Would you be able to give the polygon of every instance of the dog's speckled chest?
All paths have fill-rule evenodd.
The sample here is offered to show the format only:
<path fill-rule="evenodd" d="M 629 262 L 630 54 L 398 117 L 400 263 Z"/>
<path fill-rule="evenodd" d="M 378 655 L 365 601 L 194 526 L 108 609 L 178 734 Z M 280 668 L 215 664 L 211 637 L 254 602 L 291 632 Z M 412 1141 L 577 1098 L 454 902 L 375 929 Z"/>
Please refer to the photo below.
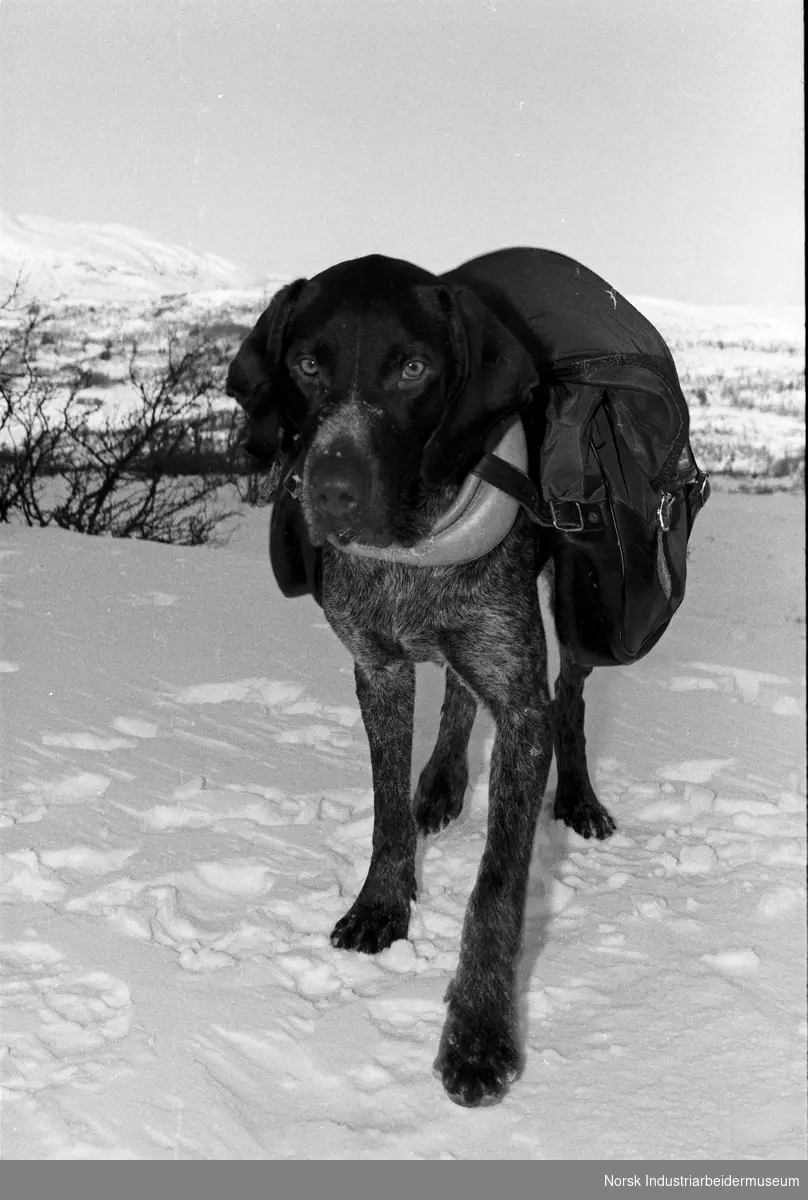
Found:
<path fill-rule="evenodd" d="M 482 559 L 456 566 L 428 568 L 354 558 L 328 546 L 324 547 L 323 604 L 326 617 L 344 644 L 358 657 L 364 657 L 359 648 L 374 644 L 394 657 L 403 657 L 410 661 L 444 663 L 447 641 L 479 625 L 481 609 L 494 619 L 497 609 L 520 593 L 520 578 L 525 592 L 535 589 L 535 560 L 520 517 L 511 534 L 497 548 Z"/>
<path fill-rule="evenodd" d="M 462 616 L 457 611 L 457 601 L 462 594 L 455 578 L 456 568 L 421 568 L 397 564 L 357 562 L 336 550 L 326 548 L 324 556 L 324 609 L 326 617 L 343 642 L 353 649 L 358 638 L 364 641 L 369 638 L 410 661 L 443 663 L 445 658 L 442 648 L 442 635 L 457 625 Z"/>

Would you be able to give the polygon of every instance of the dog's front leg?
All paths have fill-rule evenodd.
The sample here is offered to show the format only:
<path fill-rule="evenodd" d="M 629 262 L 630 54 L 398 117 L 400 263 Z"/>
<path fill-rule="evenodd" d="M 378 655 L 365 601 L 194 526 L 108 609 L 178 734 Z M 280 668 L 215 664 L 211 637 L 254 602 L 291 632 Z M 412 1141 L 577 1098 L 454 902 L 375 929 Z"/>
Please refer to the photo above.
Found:
<path fill-rule="evenodd" d="M 496 1103 L 518 1072 L 520 1057 L 517 1034 L 516 966 L 520 950 L 527 881 L 536 824 L 552 756 L 552 727 L 549 697 L 542 673 L 544 647 L 538 631 L 525 630 L 522 639 L 514 638 L 512 654 L 503 653 L 501 663 L 482 662 L 475 654 L 454 657 L 453 665 L 486 704 L 496 721 L 497 731 L 491 760 L 487 839 L 476 882 L 467 907 L 457 973 L 447 992 L 448 1011 L 435 1066 L 451 1099 L 464 1106 Z"/>
<path fill-rule="evenodd" d="M 401 660 L 393 660 L 382 666 L 355 665 L 356 689 L 370 748 L 374 793 L 374 824 L 371 862 L 364 886 L 351 909 L 336 925 L 331 935 L 332 944 L 339 948 L 375 953 L 388 947 L 393 941 L 407 936 L 411 902 L 416 894 L 414 865 L 416 844 L 416 827 L 410 804 L 410 783 L 415 685 L 414 665 Z"/>

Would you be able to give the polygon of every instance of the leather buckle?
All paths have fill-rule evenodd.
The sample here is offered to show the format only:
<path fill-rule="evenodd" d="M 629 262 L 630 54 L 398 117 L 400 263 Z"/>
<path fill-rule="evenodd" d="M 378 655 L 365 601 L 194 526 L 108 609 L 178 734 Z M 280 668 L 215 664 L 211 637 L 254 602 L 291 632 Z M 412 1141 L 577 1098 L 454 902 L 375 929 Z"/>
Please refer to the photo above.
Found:
<path fill-rule="evenodd" d="M 294 460 L 290 465 L 283 480 L 283 489 L 294 499 L 298 499 L 302 480 L 300 475 L 297 470 L 297 460 Z"/>
<path fill-rule="evenodd" d="M 657 512 L 657 519 L 662 532 L 668 532 L 670 528 L 670 520 L 674 497 L 670 492 L 663 492 Z"/>
<path fill-rule="evenodd" d="M 549 504 L 554 528 L 564 532 L 581 532 L 585 529 L 583 514 L 580 503 L 574 501 L 557 501 L 551 500 Z M 574 510 L 575 516 L 566 515 L 571 509 Z"/>

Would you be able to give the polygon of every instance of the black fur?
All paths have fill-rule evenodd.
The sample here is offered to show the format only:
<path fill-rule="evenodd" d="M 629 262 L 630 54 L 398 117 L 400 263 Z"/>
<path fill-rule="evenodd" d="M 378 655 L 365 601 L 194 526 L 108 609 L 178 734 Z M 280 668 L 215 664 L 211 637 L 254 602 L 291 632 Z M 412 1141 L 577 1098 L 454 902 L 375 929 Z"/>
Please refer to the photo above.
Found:
<path fill-rule="evenodd" d="M 292 432 L 302 446 L 300 501 L 311 543 L 322 546 L 323 606 L 327 619 L 355 659 L 356 689 L 370 746 L 375 812 L 371 865 L 360 895 L 332 932 L 334 946 L 374 954 L 405 935 L 415 892 L 416 833 L 433 834 L 459 815 L 468 778 L 467 748 L 478 701 L 485 705 L 497 725 L 490 772 L 488 837 L 465 919 L 457 974 L 447 993 L 448 1011 L 435 1066 L 451 1099 L 464 1106 L 495 1103 L 520 1070 L 515 977 L 534 831 L 555 746 L 559 777 L 555 814 L 584 837 L 607 838 L 615 824 L 593 793 L 585 758 L 583 684 L 587 674 L 563 646 L 555 712 L 548 695 L 546 643 L 537 598 L 537 575 L 550 565 L 550 545 L 523 513 L 501 545 L 478 561 L 450 567 L 414 567 L 349 556 L 327 540 L 330 535 L 377 544 L 414 544 L 451 500 L 490 427 L 525 403 L 538 380 L 533 354 L 476 294 L 405 263 L 376 256 L 342 264 L 283 290 L 261 318 L 231 366 L 228 389 L 248 411 L 264 444 L 274 452 Z M 438 739 L 410 803 L 410 781 L 416 661 L 446 664 L 447 681 Z M 414 359 L 425 365 L 425 374 L 412 379 Z"/>

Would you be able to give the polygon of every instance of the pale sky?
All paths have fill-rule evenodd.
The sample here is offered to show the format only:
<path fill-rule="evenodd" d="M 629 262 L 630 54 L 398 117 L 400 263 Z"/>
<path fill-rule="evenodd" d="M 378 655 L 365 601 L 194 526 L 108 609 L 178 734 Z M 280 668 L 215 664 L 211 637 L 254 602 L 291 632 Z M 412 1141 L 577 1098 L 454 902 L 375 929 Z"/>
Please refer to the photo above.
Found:
<path fill-rule="evenodd" d="M 376 252 L 405 257 L 437 272 L 499 246 L 526 244 L 559 250 L 595 269 L 623 292 L 703 303 L 803 303 L 802 7 L 798 0 L 247 0 L 4 0 L 0 4 L 0 205 L 4 211 L 73 221 L 118 222 L 234 261 L 253 274 L 311 274 L 345 258 Z"/>

